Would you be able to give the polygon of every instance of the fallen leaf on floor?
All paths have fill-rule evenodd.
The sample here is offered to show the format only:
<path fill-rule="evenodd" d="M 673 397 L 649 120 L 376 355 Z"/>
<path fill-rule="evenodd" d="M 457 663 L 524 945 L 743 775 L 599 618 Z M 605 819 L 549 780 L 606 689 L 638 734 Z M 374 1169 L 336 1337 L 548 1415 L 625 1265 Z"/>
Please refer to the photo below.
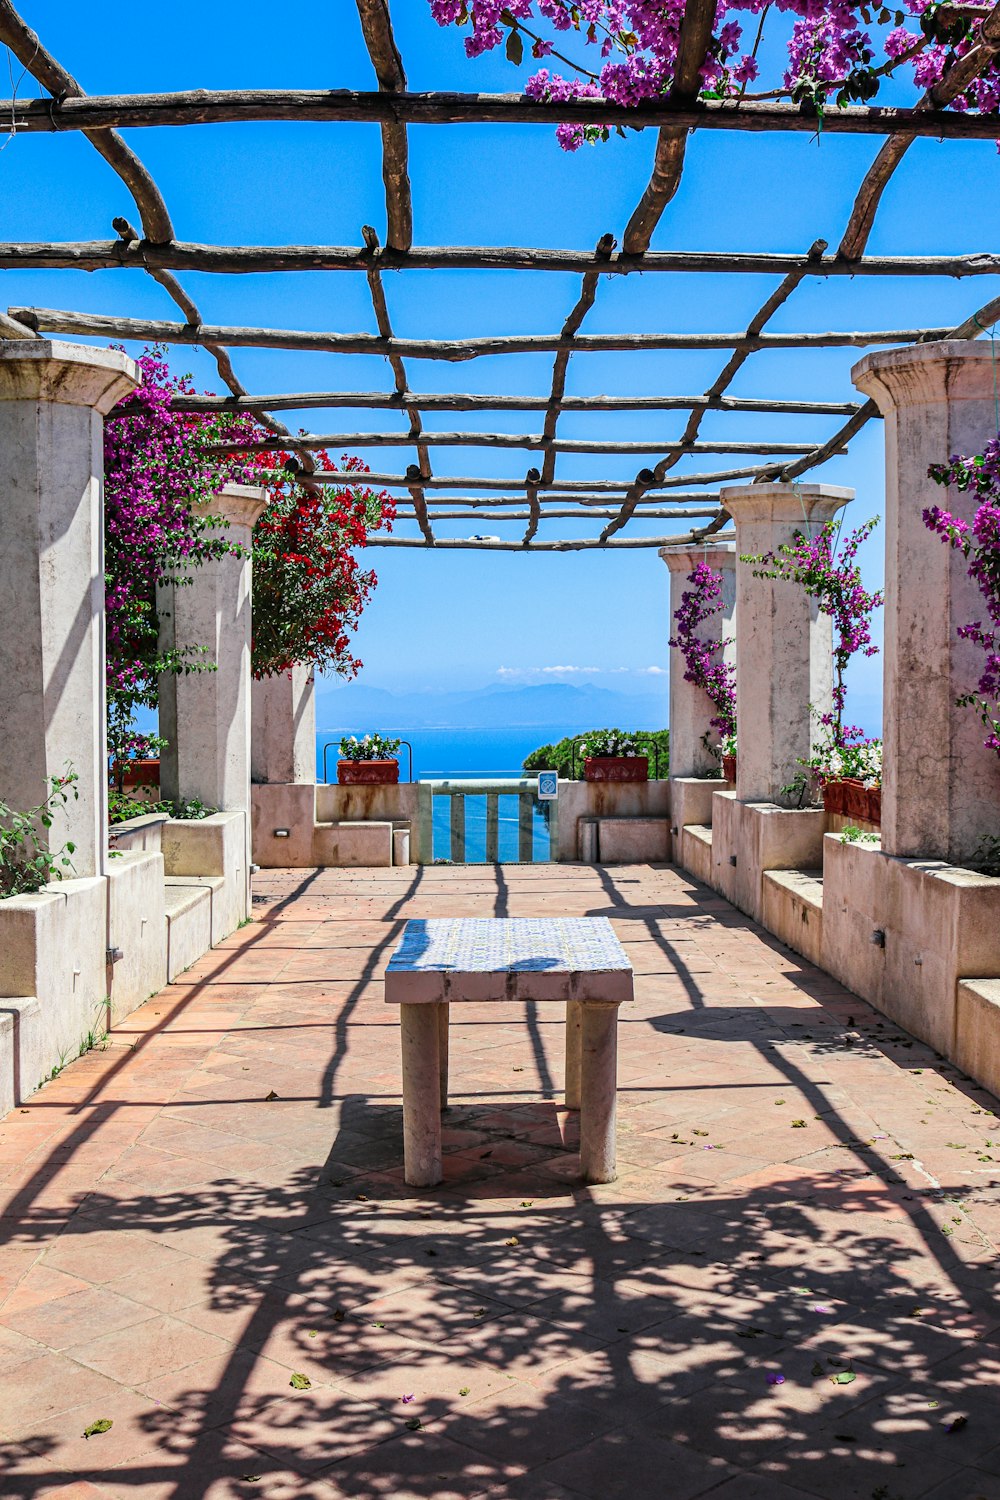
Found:
<path fill-rule="evenodd" d="M 345 1310 L 341 1308 L 337 1308 L 333 1314 L 333 1320 L 338 1323 L 343 1322 L 346 1316 Z"/>
<path fill-rule="evenodd" d="M 269 1102 L 275 1100 L 279 1097 L 275 1091 L 271 1090 L 265 1097 L 265 1102 Z"/>
<path fill-rule="evenodd" d="M 402 1404 L 407 1404 L 411 1403 L 414 1399 L 414 1394 L 412 1393 L 407 1395 L 403 1395 L 401 1398 Z"/>
<path fill-rule="evenodd" d="M 515 1246 L 519 1244 L 519 1239 L 515 1236 L 511 1236 L 504 1241 L 505 1245 L 510 1246 Z"/>
<path fill-rule="evenodd" d="M 292 1374 L 289 1383 L 290 1387 L 299 1390 L 311 1389 L 311 1380 L 305 1375 L 297 1372 Z"/>
<path fill-rule="evenodd" d="M 114 1422 L 110 1419 L 99 1419 L 88 1426 L 84 1431 L 82 1435 L 87 1439 L 94 1435 L 102 1434 L 110 1430 Z"/>
<path fill-rule="evenodd" d="M 704 1130 L 695 1129 L 693 1132 L 694 1135 L 704 1137 L 710 1133 Z"/>
<path fill-rule="evenodd" d="M 520 1207 L 527 1208 L 533 1206 L 533 1200 L 521 1200 Z"/>
<path fill-rule="evenodd" d="M 841 1371 L 830 1377 L 831 1383 L 842 1385 L 847 1385 L 856 1381 L 856 1375 L 850 1371 Z"/>
<path fill-rule="evenodd" d="M 820 1361 L 815 1361 L 811 1372 L 814 1377 L 826 1375 L 826 1369 Z"/>
<path fill-rule="evenodd" d="M 487 1308 L 479 1308 L 474 1311 L 474 1316 L 478 1319 L 486 1316 L 487 1312 Z"/>
<path fill-rule="evenodd" d="M 417 1416 L 408 1420 L 405 1425 L 410 1431 L 419 1431 L 422 1427 L 422 1421 Z"/>
<path fill-rule="evenodd" d="M 525 1071 L 524 1066 L 513 1066 L 512 1071 L 516 1072 Z"/>
<path fill-rule="evenodd" d="M 260 1483 L 262 1475 L 257 1474 L 246 1474 L 241 1476 L 242 1482 L 251 1483 Z"/>
<path fill-rule="evenodd" d="M 306 1335 L 311 1338 L 315 1338 L 318 1337 L 318 1330 L 309 1330 Z"/>
<path fill-rule="evenodd" d="M 768 1385 L 775 1386 L 785 1383 L 785 1376 L 779 1372 L 768 1372 L 766 1379 Z"/>
<path fill-rule="evenodd" d="M 959 1415 L 946 1425 L 945 1430 L 948 1435 L 962 1430 L 967 1424 L 968 1418 L 963 1415 Z"/>
<path fill-rule="evenodd" d="M 791 1128 L 807 1128 L 807 1123 L 805 1120 L 800 1119 L 792 1121 Z"/>
<path fill-rule="evenodd" d="M 385 1328 L 385 1323 L 380 1321 L 376 1321 L 371 1324 L 372 1327 L 377 1328 Z"/>
<path fill-rule="evenodd" d="M 465 1396 L 470 1393 L 470 1389 L 468 1386 L 464 1386 L 459 1389 L 459 1396 Z"/>

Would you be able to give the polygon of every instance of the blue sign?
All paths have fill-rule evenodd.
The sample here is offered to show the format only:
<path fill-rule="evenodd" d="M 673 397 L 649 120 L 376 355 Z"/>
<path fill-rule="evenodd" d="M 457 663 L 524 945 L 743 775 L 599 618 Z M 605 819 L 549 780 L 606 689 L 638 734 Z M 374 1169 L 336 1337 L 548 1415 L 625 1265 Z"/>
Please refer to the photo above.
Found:
<path fill-rule="evenodd" d="M 557 798 L 558 792 L 558 773 L 554 770 L 545 770 L 538 773 L 538 780 L 537 795 L 540 800 L 552 800 Z"/>

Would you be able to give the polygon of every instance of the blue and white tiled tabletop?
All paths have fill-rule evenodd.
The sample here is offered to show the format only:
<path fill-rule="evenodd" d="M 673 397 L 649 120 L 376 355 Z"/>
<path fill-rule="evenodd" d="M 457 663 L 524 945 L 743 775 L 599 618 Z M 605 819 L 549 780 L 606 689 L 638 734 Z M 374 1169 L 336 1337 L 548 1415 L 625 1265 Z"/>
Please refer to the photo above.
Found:
<path fill-rule="evenodd" d="M 578 1000 L 616 1004 L 632 998 L 632 967 L 607 918 L 458 918 L 410 920 L 386 970 L 386 1002 L 394 1004 L 431 1003 L 490 1000 Z"/>

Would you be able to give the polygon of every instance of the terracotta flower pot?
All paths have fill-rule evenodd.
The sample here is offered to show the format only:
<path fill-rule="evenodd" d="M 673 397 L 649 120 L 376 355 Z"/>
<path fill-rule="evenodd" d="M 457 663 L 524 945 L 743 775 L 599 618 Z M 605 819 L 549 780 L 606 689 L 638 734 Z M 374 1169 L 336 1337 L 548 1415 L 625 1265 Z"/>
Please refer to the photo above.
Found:
<path fill-rule="evenodd" d="M 829 814 L 838 815 L 844 815 L 846 807 L 845 783 L 841 780 L 830 780 L 824 784 L 822 793 L 824 810 Z"/>
<path fill-rule="evenodd" d="M 397 759 L 369 760 L 348 760 L 340 759 L 337 765 L 337 777 L 339 785 L 393 785 L 399 782 L 399 764 Z"/>
<path fill-rule="evenodd" d="M 153 786 L 158 787 L 160 782 L 160 760 L 158 758 L 131 761 L 126 767 L 123 782 L 123 787 L 130 788 L 142 786 Z"/>
<path fill-rule="evenodd" d="M 850 818 L 867 820 L 869 805 L 868 791 L 859 779 L 851 778 L 845 778 L 843 782 L 845 801 L 844 813 Z"/>
<path fill-rule="evenodd" d="M 642 756 L 633 757 L 588 757 L 584 759 L 584 780 L 591 782 L 641 783 L 648 780 L 648 757 Z"/>
<path fill-rule="evenodd" d="M 881 827 L 881 786 L 867 789 L 868 809 L 868 820 Z"/>
<path fill-rule="evenodd" d="M 736 779 L 737 765 L 737 754 L 724 754 L 722 757 L 722 770 L 724 781 L 735 783 Z"/>

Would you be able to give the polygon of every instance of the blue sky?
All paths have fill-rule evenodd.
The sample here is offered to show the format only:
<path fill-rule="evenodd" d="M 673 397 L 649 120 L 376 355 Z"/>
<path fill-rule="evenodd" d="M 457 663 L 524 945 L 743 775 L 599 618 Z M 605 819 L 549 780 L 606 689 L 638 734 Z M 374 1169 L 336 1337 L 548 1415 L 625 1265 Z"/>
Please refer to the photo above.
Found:
<path fill-rule="evenodd" d="M 368 684 L 411 689 L 541 680 L 551 666 L 589 668 L 588 681 L 645 692 L 668 657 L 667 571 L 653 551 L 530 556 L 388 550 L 371 553 L 381 581 L 356 641 Z M 259 3 L 117 8 L 105 25 L 70 0 L 25 0 L 21 11 L 89 93 L 230 86 L 373 87 L 353 3 L 286 0 L 279 28 Z M 359 242 L 362 223 L 385 226 L 377 127 L 284 124 L 134 131 L 131 140 L 162 186 L 179 238 L 220 243 Z M 605 231 L 620 233 L 648 177 L 654 142 L 650 132 L 567 156 L 546 127 L 410 128 L 416 241 L 591 247 Z M 819 235 L 836 245 L 877 140 L 707 132 L 690 140 L 685 176 L 655 235 L 653 249 L 804 250 Z M 872 253 L 943 253 L 996 249 L 1000 227 L 999 159 L 994 144 L 919 141 L 889 185 L 869 248 Z M 3 239 L 106 238 L 115 214 L 136 217 L 125 188 L 80 135 L 14 138 L 0 153 Z M 557 330 L 578 295 L 579 278 L 550 274 L 412 272 L 385 277 L 396 333 L 432 337 Z M 958 321 L 998 292 L 997 277 L 968 280 L 838 279 L 806 282 L 769 325 L 770 330 L 942 325 Z M 585 332 L 727 330 L 743 326 L 776 283 L 769 277 L 634 276 L 604 280 Z M 301 275 L 186 278 L 208 321 L 338 330 L 375 330 L 362 275 Z M 498 53 L 468 64 L 457 32 L 437 29 L 423 0 L 396 0 L 392 13 L 412 89 L 515 90 L 523 77 Z M 7 272 L 5 305 L 25 304 L 175 318 L 167 295 L 140 272 Z M 566 388 L 570 394 L 699 392 L 716 376 L 724 352 L 575 355 Z M 391 389 L 391 375 L 381 359 L 236 350 L 235 366 L 250 390 Z M 756 354 L 738 375 L 731 394 L 850 400 L 854 349 Z M 551 355 L 485 359 L 457 366 L 410 361 L 413 388 L 548 394 Z M 831 461 L 818 476 L 858 490 L 849 516 L 861 521 L 883 509 L 882 426 L 871 423 L 844 458 Z M 823 439 L 838 418 L 708 415 L 700 435 L 787 441 Z M 675 439 L 685 414 L 564 415 L 560 436 Z M 524 476 L 524 454 L 435 450 L 436 472 Z M 560 455 L 558 473 L 565 478 L 630 478 L 647 459 Z M 396 413 L 288 414 L 290 426 L 399 429 Z M 526 430 L 539 416 L 439 413 L 426 426 Z M 856 674 L 857 710 L 867 721 L 877 714 L 878 662 Z M 173 359 L 205 388 L 218 388 L 214 364 L 196 351 L 177 349 Z M 413 456 L 405 450 L 368 450 L 362 457 L 398 471 Z M 496 523 L 441 522 L 440 534 L 498 533 Z M 862 556 L 869 587 L 881 579 L 881 544 L 874 541 Z M 717 466 L 705 455 L 678 466 L 678 474 Z M 671 531 L 671 522 L 635 523 L 653 536 Z M 557 533 L 579 523 L 549 522 L 539 536 Z"/>

